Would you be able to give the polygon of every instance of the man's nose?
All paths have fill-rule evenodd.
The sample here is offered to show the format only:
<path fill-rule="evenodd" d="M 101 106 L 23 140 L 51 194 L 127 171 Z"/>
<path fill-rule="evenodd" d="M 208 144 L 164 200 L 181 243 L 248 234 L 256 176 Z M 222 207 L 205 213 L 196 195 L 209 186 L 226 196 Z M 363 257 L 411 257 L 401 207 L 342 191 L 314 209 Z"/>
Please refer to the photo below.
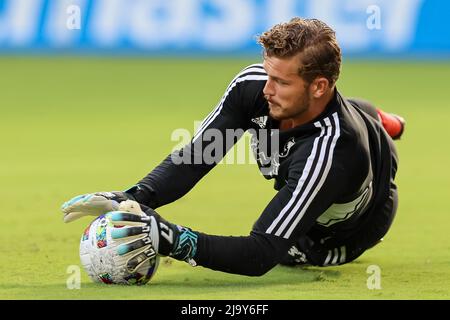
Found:
<path fill-rule="evenodd" d="M 276 93 L 275 92 L 273 84 L 273 81 L 269 79 L 268 79 L 263 90 L 263 94 L 266 96 L 272 96 Z"/>

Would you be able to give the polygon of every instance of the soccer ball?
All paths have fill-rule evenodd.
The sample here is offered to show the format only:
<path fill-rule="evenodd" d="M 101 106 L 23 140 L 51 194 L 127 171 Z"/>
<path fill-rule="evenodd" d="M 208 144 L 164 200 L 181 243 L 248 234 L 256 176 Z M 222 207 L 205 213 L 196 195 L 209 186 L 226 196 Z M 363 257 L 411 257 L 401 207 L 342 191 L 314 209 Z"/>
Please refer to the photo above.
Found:
<path fill-rule="evenodd" d="M 155 252 L 154 256 L 140 263 L 136 266 L 131 266 L 127 263 L 135 254 L 129 254 L 121 256 L 116 252 L 119 245 L 136 239 L 135 238 L 121 239 L 112 239 L 111 235 L 111 231 L 114 226 L 110 218 L 110 212 L 98 217 L 86 228 L 81 237 L 80 244 L 80 259 L 83 266 L 91 279 L 95 282 L 100 282 L 108 284 L 142 285 L 148 283 L 156 272 L 159 264 L 159 257 Z M 123 228 L 128 228 L 128 226 L 120 226 Z"/>

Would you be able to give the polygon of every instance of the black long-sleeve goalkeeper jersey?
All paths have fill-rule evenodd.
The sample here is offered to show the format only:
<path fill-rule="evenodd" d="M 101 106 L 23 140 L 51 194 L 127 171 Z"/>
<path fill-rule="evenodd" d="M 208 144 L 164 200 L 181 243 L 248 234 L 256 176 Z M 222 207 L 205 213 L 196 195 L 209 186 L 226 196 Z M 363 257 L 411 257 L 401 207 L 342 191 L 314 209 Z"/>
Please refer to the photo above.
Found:
<path fill-rule="evenodd" d="M 212 149 L 217 151 L 210 153 L 218 160 L 230 149 L 244 131 L 252 133 L 252 145 L 260 170 L 267 179 L 274 179 L 277 192 L 261 214 L 249 236 L 239 237 L 212 236 L 199 233 L 198 252 L 195 258 L 198 264 L 218 270 L 235 273 L 253 275 L 262 274 L 278 263 L 295 241 L 306 234 L 315 240 L 333 237 L 343 241 L 360 232 L 361 228 L 370 228 L 370 217 L 377 214 L 386 201 L 393 184 L 397 163 L 396 152 L 391 140 L 377 121 L 348 100 L 342 97 L 337 90 L 323 113 L 308 123 L 288 130 L 278 130 L 280 123 L 269 116 L 268 104 L 263 95 L 263 89 L 268 77 L 261 64 L 254 64 L 244 69 L 233 79 L 216 108 L 206 117 L 189 145 L 169 156 L 157 167 L 138 183 L 142 189 L 136 196 L 140 202 L 156 208 L 176 200 L 185 194 L 216 165 L 217 161 L 204 161 L 205 150 Z M 230 141 L 226 141 L 218 152 L 214 144 L 225 140 L 211 138 L 211 132 L 221 132 L 224 138 L 229 130 L 239 133 Z M 360 246 L 366 249 L 377 240 L 363 235 Z"/>

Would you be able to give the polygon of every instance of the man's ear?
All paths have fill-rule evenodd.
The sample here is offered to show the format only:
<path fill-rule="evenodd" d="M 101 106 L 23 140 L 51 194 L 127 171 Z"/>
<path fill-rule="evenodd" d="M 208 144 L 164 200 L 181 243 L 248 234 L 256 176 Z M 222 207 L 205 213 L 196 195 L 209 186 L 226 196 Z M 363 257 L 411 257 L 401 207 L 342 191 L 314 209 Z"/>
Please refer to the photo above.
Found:
<path fill-rule="evenodd" d="M 310 94 L 315 98 L 321 98 L 327 91 L 329 87 L 329 80 L 323 77 L 318 77 L 311 83 L 310 88 Z"/>

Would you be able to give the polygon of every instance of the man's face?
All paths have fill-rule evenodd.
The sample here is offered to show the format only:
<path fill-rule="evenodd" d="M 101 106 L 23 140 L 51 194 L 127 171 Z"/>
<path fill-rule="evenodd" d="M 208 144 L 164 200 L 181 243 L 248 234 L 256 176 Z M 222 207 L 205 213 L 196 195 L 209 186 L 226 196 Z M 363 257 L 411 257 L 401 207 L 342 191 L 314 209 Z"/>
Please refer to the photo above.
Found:
<path fill-rule="evenodd" d="M 309 85 L 298 75 L 298 71 L 300 62 L 298 55 L 286 58 L 270 57 L 266 56 L 263 63 L 263 67 L 268 75 L 268 79 L 263 91 L 264 95 L 268 102 L 269 106 L 269 112 L 271 117 L 277 120 L 282 120 L 295 118 L 299 116 L 309 109 L 310 103 Z"/>

